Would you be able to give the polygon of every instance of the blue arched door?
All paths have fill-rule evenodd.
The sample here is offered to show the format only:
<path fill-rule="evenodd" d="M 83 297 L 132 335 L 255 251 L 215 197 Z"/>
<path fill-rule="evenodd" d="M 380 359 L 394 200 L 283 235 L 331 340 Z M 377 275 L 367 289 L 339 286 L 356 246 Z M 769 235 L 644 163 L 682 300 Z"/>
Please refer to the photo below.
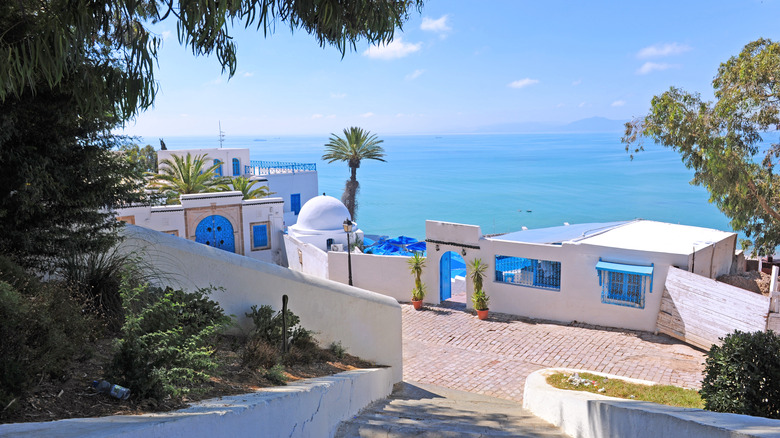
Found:
<path fill-rule="evenodd" d="M 444 301 L 451 298 L 451 256 L 452 252 L 448 251 L 442 255 L 440 262 L 440 301 Z"/>
<path fill-rule="evenodd" d="M 196 242 L 201 243 L 230 252 L 235 252 L 235 242 L 232 224 L 225 217 L 218 215 L 211 215 L 200 221 L 196 228 Z"/>

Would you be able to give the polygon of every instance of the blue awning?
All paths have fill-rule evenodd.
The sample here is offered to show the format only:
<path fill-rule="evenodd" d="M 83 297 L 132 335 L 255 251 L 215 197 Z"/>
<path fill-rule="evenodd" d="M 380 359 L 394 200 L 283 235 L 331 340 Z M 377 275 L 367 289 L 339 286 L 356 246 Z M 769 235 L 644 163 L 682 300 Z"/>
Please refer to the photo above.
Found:
<path fill-rule="evenodd" d="M 647 276 L 653 276 L 653 266 L 645 266 L 625 264 L 602 261 L 599 261 L 596 266 L 596 270 L 601 270 L 624 273 Z"/>

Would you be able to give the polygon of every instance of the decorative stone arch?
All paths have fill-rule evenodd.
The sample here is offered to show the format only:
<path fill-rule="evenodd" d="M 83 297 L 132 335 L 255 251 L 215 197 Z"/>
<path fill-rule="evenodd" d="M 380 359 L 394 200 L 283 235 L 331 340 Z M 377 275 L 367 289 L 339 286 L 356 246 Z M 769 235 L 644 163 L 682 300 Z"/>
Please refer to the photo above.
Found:
<path fill-rule="evenodd" d="M 234 250 L 232 252 L 243 255 L 244 253 L 242 209 L 240 204 L 232 205 L 221 205 L 211 204 L 210 206 L 204 207 L 193 207 L 185 208 L 185 230 L 187 238 L 191 240 L 198 241 L 197 234 L 197 229 L 203 220 L 212 215 L 218 215 L 224 217 L 231 225 L 234 238 Z"/>

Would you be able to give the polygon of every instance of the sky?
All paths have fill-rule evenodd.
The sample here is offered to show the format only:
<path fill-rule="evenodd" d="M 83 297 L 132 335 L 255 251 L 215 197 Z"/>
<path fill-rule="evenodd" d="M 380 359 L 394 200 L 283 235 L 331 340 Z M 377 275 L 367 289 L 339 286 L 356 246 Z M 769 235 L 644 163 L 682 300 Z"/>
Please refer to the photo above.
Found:
<path fill-rule="evenodd" d="M 652 97 L 674 86 L 713 98 L 711 83 L 721 63 L 738 54 L 745 44 L 762 37 L 780 41 L 780 0 L 640 1 L 616 1 L 428 0 L 420 14 L 416 10 L 388 46 L 369 46 L 364 40 L 343 57 L 336 48 L 319 46 L 314 38 L 300 30 L 292 33 L 284 23 L 266 37 L 252 29 L 234 28 L 233 33 L 238 49 L 238 72 L 232 79 L 222 72 L 216 57 L 196 57 L 177 41 L 175 22 L 169 19 L 152 29 L 164 39 L 155 76 L 161 88 L 154 105 L 128 124 L 120 133 L 148 137 L 218 135 L 220 122 L 225 135 L 328 135 L 356 125 L 381 135 L 489 132 L 492 125 L 539 122 L 562 124 L 596 116 L 621 121 L 646 114 Z"/>

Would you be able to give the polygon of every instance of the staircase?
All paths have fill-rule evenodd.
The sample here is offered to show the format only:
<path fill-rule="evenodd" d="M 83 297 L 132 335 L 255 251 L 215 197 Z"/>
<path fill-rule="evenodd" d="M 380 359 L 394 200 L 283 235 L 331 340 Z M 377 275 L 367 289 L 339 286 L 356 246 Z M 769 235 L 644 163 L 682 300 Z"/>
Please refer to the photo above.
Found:
<path fill-rule="evenodd" d="M 341 423 L 335 437 L 351 438 L 356 437 L 381 437 L 385 438 L 417 436 L 434 437 L 568 437 L 558 429 L 534 416 L 525 410 L 516 402 L 431 385 L 409 382 L 402 382 L 396 385 L 393 392 L 389 398 L 375 402 L 350 421 Z"/>

